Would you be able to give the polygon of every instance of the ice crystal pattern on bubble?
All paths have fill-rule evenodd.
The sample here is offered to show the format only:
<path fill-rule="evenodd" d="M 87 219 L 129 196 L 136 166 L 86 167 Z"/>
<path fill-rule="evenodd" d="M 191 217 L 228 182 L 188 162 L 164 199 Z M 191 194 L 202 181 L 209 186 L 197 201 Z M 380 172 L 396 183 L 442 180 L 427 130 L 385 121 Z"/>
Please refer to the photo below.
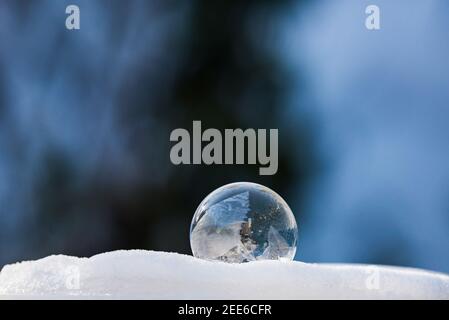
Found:
<path fill-rule="evenodd" d="M 284 200 L 272 190 L 258 184 L 242 182 L 224 186 L 216 190 L 206 197 L 197 209 L 193 218 L 190 233 L 191 246 L 194 256 L 204 259 L 238 263 L 261 260 L 293 259 L 296 251 L 297 227 L 293 214 Z"/>

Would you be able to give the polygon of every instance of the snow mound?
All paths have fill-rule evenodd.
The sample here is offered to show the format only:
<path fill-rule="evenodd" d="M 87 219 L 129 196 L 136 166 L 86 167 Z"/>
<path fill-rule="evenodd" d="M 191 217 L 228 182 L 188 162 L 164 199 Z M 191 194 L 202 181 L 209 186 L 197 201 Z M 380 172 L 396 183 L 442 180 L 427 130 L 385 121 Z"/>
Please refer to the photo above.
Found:
<path fill-rule="evenodd" d="M 201 260 L 190 256 L 173 253 L 137 250 L 109 252 L 88 258 L 80 258 L 58 255 L 34 261 L 23 262 L 5 266 L 0 273 L 0 299 L 191 299 L 449 299 L 449 275 L 415 269 L 379 266 L 334 264 L 308 264 L 299 262 L 275 261 L 259 261 L 242 264 L 231 264 Z"/>

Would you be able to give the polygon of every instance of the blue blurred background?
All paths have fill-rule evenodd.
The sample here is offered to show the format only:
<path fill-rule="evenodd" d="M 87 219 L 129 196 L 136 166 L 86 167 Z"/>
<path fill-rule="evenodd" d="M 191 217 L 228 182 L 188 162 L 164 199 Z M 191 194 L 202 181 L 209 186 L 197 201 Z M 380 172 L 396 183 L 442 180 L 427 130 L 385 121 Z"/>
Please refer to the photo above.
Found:
<path fill-rule="evenodd" d="M 1 0 L 0 13 L 0 265 L 59 253 L 86 256 L 109 250 L 138 248 L 190 253 L 188 235 L 190 220 L 198 204 L 210 191 L 226 183 L 245 180 L 259 182 L 281 193 L 295 213 L 299 226 L 299 246 L 296 259 L 309 262 L 349 262 L 402 265 L 449 272 L 449 35 L 448 4 L 445 0 L 356 0 L 215 2 L 211 1 L 66 0 L 25 1 Z M 193 120 L 201 120 L 206 128 L 279 128 L 279 172 L 274 176 L 258 176 L 258 166 L 173 166 L 169 158 L 171 130 L 179 127 L 190 128 Z M 65 7 L 73 3 L 81 8 L 81 30 L 69 31 L 65 28 Z M 371 4 L 380 6 L 381 30 L 370 31 L 365 28 L 365 7 Z"/>

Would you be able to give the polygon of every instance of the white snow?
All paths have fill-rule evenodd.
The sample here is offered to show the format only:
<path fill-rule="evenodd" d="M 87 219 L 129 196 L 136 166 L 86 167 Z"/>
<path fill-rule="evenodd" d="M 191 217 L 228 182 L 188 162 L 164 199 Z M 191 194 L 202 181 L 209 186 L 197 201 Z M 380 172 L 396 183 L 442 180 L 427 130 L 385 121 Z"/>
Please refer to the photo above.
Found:
<path fill-rule="evenodd" d="M 39 260 L 23 262 L 5 266 L 0 273 L 0 299 L 161 299 L 352 299 L 449 299 L 449 276 L 442 274 L 417 269 L 379 266 L 339 264 L 310 264 L 286 261 L 259 261 L 242 264 L 231 264 L 201 260 L 190 256 L 172 253 L 138 250 L 116 251 L 97 255 L 90 258 L 79 258 L 60 255 L 47 257 Z"/>

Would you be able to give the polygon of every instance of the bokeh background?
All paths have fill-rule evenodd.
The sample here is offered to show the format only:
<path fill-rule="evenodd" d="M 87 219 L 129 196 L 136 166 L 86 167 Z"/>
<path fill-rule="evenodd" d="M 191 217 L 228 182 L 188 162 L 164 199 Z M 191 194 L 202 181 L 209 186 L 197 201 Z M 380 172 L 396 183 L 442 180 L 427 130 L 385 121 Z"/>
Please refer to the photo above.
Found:
<path fill-rule="evenodd" d="M 238 1 L 41 0 L 0 0 L 0 265 L 57 253 L 87 256 L 110 250 L 138 248 L 189 253 L 189 223 L 198 204 L 211 191 L 224 184 L 237 181 L 259 182 L 281 193 L 295 213 L 299 224 L 299 245 L 296 260 L 312 262 L 341 262 L 403 265 L 449 272 L 449 18 L 449 2 L 442 0 L 394 0 Z M 273 176 L 258 176 L 258 165 L 208 166 L 173 166 L 169 160 L 170 132 L 177 127 L 190 128 L 193 120 L 201 120 L 204 128 L 279 128 L 279 172 Z M 73 3 L 81 8 L 81 30 L 69 32 L 65 27 L 65 7 Z M 374 3 L 381 9 L 381 30 L 371 32 L 365 28 L 365 8 Z"/>

